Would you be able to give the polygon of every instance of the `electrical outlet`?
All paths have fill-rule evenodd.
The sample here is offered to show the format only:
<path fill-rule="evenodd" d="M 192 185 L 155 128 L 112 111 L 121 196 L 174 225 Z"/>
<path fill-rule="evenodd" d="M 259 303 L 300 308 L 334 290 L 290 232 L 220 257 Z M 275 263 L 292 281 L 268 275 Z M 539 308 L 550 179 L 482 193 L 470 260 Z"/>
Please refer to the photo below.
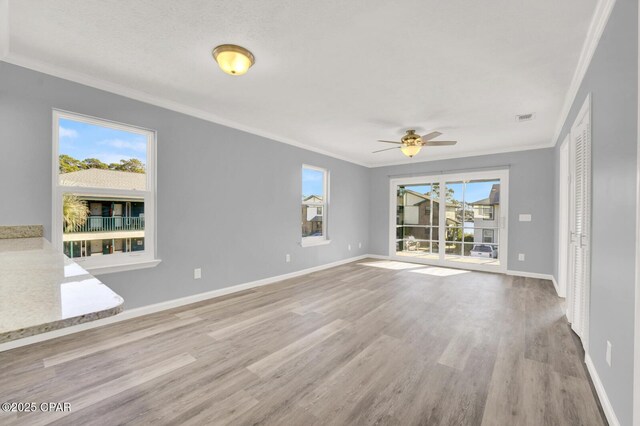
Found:
<path fill-rule="evenodd" d="M 358 248 L 362 248 L 362 242 L 359 242 L 358 244 Z"/>
<path fill-rule="evenodd" d="M 194 271 L 194 279 L 201 279 L 202 274 L 201 273 L 201 268 L 195 268 Z"/>
<path fill-rule="evenodd" d="M 607 341 L 606 354 L 606 360 L 607 364 L 611 367 L 611 359 L 612 345 L 610 341 Z"/>
<path fill-rule="evenodd" d="M 348 250 L 351 251 L 351 246 L 350 243 L 348 246 Z"/>
<path fill-rule="evenodd" d="M 518 256 L 518 260 L 521 261 L 525 261 L 525 254 L 523 253 L 519 253 Z"/>
<path fill-rule="evenodd" d="M 288 264 L 291 260 L 291 258 L 290 254 L 286 254 L 285 259 L 285 260 Z"/>

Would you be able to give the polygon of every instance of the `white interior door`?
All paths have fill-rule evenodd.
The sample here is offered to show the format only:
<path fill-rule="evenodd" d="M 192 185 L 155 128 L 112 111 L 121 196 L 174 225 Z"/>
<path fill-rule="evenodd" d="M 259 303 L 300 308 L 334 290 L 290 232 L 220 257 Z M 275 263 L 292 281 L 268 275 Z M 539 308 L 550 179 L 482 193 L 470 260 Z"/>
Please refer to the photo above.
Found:
<path fill-rule="evenodd" d="M 590 222 L 591 200 L 591 140 L 590 117 L 590 96 L 585 103 L 572 128 L 571 135 L 570 155 L 571 159 L 570 218 L 568 297 L 568 305 L 567 316 L 574 331 L 582 340 L 583 346 L 587 349 L 590 282 Z"/>

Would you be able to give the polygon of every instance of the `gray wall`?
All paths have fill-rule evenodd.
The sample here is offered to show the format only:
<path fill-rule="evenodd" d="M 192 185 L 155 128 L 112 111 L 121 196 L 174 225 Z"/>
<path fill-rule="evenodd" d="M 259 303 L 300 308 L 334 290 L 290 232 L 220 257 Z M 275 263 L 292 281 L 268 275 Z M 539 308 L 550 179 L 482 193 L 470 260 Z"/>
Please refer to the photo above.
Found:
<path fill-rule="evenodd" d="M 619 421 L 624 425 L 632 424 L 634 320 L 635 231 L 637 118 L 638 110 L 638 1 L 618 0 L 579 90 L 556 146 L 556 170 L 559 170 L 559 145 L 568 133 L 588 93 L 592 94 L 592 261 L 589 352 Z M 606 340 L 612 342 L 612 367 L 605 363 Z M 557 251 L 558 218 L 556 213 L 554 250 Z M 557 278 L 557 255 L 553 271 Z M 558 194 L 556 181 L 556 199 Z"/>
<path fill-rule="evenodd" d="M 51 222 L 52 107 L 158 130 L 157 245 L 161 264 L 155 268 L 100 276 L 102 280 L 124 297 L 127 309 L 299 270 L 367 253 L 369 228 L 368 201 L 369 194 L 368 169 L 363 167 L 119 96 L 0 62 L 0 192 L 3 196 L 0 211 L 0 224 L 43 224 L 49 238 Z M 300 231 L 301 167 L 303 163 L 329 168 L 331 175 L 331 205 L 329 213 L 331 245 L 300 248 Z M 203 279 L 193 280 L 194 267 L 202 267 Z M 291 263 L 284 263 L 287 252 L 292 255 Z"/>
<path fill-rule="evenodd" d="M 552 255 L 554 198 L 554 150 L 550 148 L 536 150 L 445 160 L 376 168 L 371 171 L 370 203 L 371 219 L 371 240 L 370 249 L 372 254 L 388 255 L 389 182 L 390 177 L 425 174 L 431 174 L 450 171 L 509 167 L 509 241 L 508 270 L 547 274 L 551 274 L 553 265 Z M 532 222 L 518 222 L 519 213 L 532 213 Z M 518 253 L 524 253 L 526 261 L 518 261 Z"/>

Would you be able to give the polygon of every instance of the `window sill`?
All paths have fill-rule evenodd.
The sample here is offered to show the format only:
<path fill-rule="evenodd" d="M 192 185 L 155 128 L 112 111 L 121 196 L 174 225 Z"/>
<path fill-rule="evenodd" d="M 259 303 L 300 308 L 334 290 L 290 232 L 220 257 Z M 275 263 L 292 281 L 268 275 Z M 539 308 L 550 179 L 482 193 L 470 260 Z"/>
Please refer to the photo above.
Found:
<path fill-rule="evenodd" d="M 331 240 L 327 239 L 323 239 L 311 240 L 311 241 L 303 239 L 300 244 L 303 247 L 310 247 L 315 246 L 326 245 L 331 243 Z"/>
<path fill-rule="evenodd" d="M 142 269 L 151 268 L 157 266 L 161 261 L 160 259 L 156 259 L 150 260 L 147 259 L 143 260 L 139 260 L 106 265 L 86 266 L 79 264 L 90 273 L 95 276 L 104 274 L 128 271 Z"/>

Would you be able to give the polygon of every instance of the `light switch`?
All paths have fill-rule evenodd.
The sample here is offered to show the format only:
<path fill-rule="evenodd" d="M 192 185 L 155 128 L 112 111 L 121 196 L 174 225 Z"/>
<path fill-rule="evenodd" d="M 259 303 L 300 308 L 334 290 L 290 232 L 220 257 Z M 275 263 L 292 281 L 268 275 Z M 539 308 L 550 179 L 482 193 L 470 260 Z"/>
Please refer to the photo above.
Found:
<path fill-rule="evenodd" d="M 532 220 L 532 215 L 530 214 L 519 214 L 519 221 L 522 222 L 531 222 Z"/>

